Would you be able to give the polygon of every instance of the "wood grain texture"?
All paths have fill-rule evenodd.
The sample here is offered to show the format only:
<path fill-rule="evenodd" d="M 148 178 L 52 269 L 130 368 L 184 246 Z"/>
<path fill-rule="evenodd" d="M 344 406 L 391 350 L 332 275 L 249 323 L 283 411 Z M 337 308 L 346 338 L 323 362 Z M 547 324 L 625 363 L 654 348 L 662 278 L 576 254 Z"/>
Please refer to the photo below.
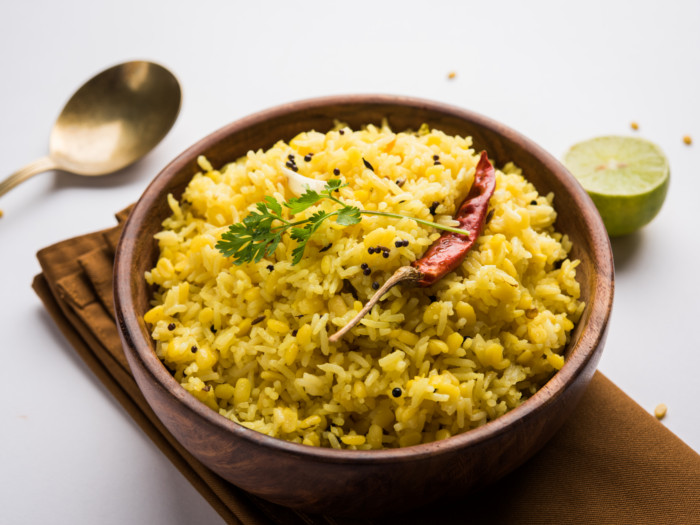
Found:
<path fill-rule="evenodd" d="M 613 297 L 614 279 L 611 246 L 596 209 L 586 193 L 560 163 L 535 144 L 509 128 L 472 112 L 430 101 L 383 95 L 355 95 L 322 98 L 288 104 L 247 117 L 216 131 L 181 154 L 158 175 L 135 206 L 122 235 L 115 264 L 115 303 L 121 336 L 132 371 L 144 395 L 165 425 L 188 450 L 219 475 L 240 487 L 270 501 L 311 512 L 341 515 L 376 515 L 413 507 L 495 481 L 521 464 L 545 444 L 572 411 L 594 373 L 604 345 Z M 371 451 L 331 450 L 290 443 L 251 431 L 215 413 L 182 389 L 154 354 L 154 346 L 143 320 L 151 292 L 143 276 L 157 261 L 158 249 L 153 237 L 169 212 L 165 196 L 170 192 L 179 197 L 196 170 L 196 157 L 202 153 L 216 166 L 235 160 L 251 149 L 266 148 L 306 130 L 328 131 L 338 119 L 356 128 L 369 123 L 379 124 L 386 118 L 393 130 L 416 129 L 424 122 L 447 133 L 472 136 L 476 150 L 485 149 L 498 167 L 512 160 L 543 195 L 553 191 L 558 215 L 556 227 L 570 237 L 574 245 L 572 256 L 582 261 L 576 272 L 587 307 L 566 351 L 566 364 L 538 393 L 514 410 L 487 425 L 443 441 L 395 450 Z"/>

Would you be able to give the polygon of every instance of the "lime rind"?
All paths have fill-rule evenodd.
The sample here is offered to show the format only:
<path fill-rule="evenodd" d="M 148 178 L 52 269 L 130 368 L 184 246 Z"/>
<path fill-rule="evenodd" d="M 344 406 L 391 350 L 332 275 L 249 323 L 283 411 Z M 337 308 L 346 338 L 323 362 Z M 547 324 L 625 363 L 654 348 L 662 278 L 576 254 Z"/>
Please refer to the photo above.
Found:
<path fill-rule="evenodd" d="M 611 238 L 630 234 L 638 230 L 653 220 L 661 209 L 667 193 L 670 179 L 667 178 L 656 190 L 640 196 L 610 196 L 588 192 L 600 214 L 607 231 Z"/>

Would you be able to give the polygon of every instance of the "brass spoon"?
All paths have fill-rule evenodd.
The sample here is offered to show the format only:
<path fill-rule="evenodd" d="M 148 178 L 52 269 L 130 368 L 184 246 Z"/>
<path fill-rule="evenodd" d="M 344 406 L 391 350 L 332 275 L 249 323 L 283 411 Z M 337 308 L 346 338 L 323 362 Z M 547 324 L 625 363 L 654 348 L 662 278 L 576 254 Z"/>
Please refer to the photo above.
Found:
<path fill-rule="evenodd" d="M 160 142 L 174 124 L 180 109 L 181 91 L 178 81 L 170 71 L 157 64 L 144 61 L 133 61 L 114 66 L 100 73 L 88 81 L 72 96 L 63 109 L 52 129 L 49 144 L 49 155 L 31 163 L 11 175 L 0 183 L 0 196 L 34 175 L 48 170 L 60 170 L 80 175 L 93 176 L 109 174 L 130 165 L 145 155 Z"/>

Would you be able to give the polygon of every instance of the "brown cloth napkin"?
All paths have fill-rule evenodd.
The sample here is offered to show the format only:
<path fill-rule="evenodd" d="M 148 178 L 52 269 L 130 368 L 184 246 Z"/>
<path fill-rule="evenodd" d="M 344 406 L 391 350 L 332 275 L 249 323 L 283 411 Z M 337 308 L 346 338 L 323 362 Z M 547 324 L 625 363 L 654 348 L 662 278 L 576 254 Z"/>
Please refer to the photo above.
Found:
<path fill-rule="evenodd" d="M 405 515 L 374 520 L 357 520 L 304 514 L 271 504 L 244 492 L 211 472 L 185 450 L 162 425 L 143 398 L 129 370 L 116 329 L 112 299 L 112 262 L 121 227 L 117 227 L 63 241 L 40 251 L 38 257 L 43 273 L 36 276 L 33 286 L 52 318 L 83 360 L 141 428 L 224 519 L 231 524 L 266 524 L 270 523 L 320 525 L 463 523 L 494 524 L 564 524 L 568 523 L 643 524 L 700 524 L 700 456 L 685 444 L 598 372 L 571 418 L 545 447 L 527 463 L 497 483 L 459 499 L 431 505 Z M 120 224 L 128 214 L 128 209 L 117 215 Z"/>

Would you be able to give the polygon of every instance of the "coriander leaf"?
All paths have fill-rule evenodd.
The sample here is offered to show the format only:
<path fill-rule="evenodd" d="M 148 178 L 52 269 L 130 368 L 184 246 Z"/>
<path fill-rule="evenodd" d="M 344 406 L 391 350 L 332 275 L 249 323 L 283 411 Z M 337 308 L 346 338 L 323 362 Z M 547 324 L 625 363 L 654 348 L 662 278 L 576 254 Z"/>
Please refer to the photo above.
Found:
<path fill-rule="evenodd" d="M 290 237 L 294 240 L 301 242 L 308 240 L 308 230 L 305 228 L 292 228 L 290 232 Z"/>
<path fill-rule="evenodd" d="M 262 247 L 254 260 L 255 262 L 259 262 L 263 257 L 267 257 L 273 254 L 281 241 L 281 235 L 277 234 L 273 234 L 266 238 L 263 243 L 258 245 Z"/>
<path fill-rule="evenodd" d="M 334 192 L 348 185 L 347 183 L 343 183 L 342 179 L 332 179 L 326 182 L 326 186 L 323 191 L 323 193 L 330 196 Z"/>
<path fill-rule="evenodd" d="M 337 214 L 336 222 L 341 225 L 346 226 L 359 223 L 361 220 L 361 212 L 359 208 L 352 206 L 347 206 L 340 209 Z"/>
<path fill-rule="evenodd" d="M 250 242 L 251 237 L 244 224 L 240 223 L 229 226 L 229 230 L 223 233 L 220 239 L 215 246 L 225 257 L 229 257 L 241 249 L 246 244 Z"/>
<path fill-rule="evenodd" d="M 293 258 L 292 265 L 298 264 L 303 256 L 305 249 L 307 243 L 311 235 L 311 231 L 307 228 L 308 224 L 303 228 L 293 228 L 291 231 L 291 235 L 292 239 L 296 240 L 298 244 L 292 251 Z"/>
<path fill-rule="evenodd" d="M 315 191 L 308 188 L 300 197 L 291 199 L 284 204 L 290 211 L 290 213 L 294 215 L 299 213 L 314 205 L 324 198 Z"/>
<path fill-rule="evenodd" d="M 292 254 L 293 258 L 292 262 L 292 266 L 298 264 L 301 260 L 303 256 L 305 249 L 306 245 L 306 241 L 302 242 L 304 243 L 299 243 L 298 246 L 293 249 Z"/>
<path fill-rule="evenodd" d="M 311 215 L 306 221 L 306 224 L 301 228 L 292 228 L 291 233 L 291 237 L 296 240 L 308 239 L 320 226 L 324 220 L 333 214 L 320 210 Z"/>
<path fill-rule="evenodd" d="M 322 210 L 320 210 L 312 215 L 307 221 L 303 228 L 291 228 L 291 238 L 297 241 L 298 245 L 292 252 L 293 258 L 292 264 L 295 265 L 301 260 L 307 243 L 310 238 L 321 225 L 323 221 L 332 215 Z"/>
<path fill-rule="evenodd" d="M 215 246 L 225 257 L 233 257 L 233 262 L 238 265 L 248 262 L 258 262 L 264 257 L 273 253 L 281 240 L 281 233 L 272 231 L 274 220 L 284 220 L 281 215 L 282 207 L 274 198 L 267 196 L 264 201 L 256 204 L 257 211 L 251 211 L 241 222 L 230 226 L 227 232 L 223 233 L 220 239 Z"/>
<path fill-rule="evenodd" d="M 263 213 L 259 213 L 252 211 L 246 216 L 242 222 L 242 224 L 250 228 L 254 228 L 267 216 Z M 263 212 L 265 212 L 264 205 L 263 207 Z M 262 204 L 261 202 L 257 204 Z M 260 207 L 257 208 L 260 209 Z"/>
<path fill-rule="evenodd" d="M 259 262 L 264 256 L 269 255 L 274 252 L 281 239 L 281 235 L 262 229 L 249 228 L 245 223 L 238 223 L 230 226 L 228 231 L 223 233 L 220 240 L 217 242 L 216 247 L 225 257 L 233 257 L 234 264 L 239 265 L 248 262 Z"/>
<path fill-rule="evenodd" d="M 280 203 L 274 198 L 270 196 L 266 196 L 265 199 L 268 208 L 273 211 L 276 216 L 281 217 L 282 207 Z"/>
<path fill-rule="evenodd" d="M 240 224 L 242 228 L 241 230 L 235 230 L 234 233 L 248 237 L 252 240 L 262 232 L 267 232 L 272 229 L 272 225 L 276 218 L 267 214 L 260 214 L 252 211 Z"/>

